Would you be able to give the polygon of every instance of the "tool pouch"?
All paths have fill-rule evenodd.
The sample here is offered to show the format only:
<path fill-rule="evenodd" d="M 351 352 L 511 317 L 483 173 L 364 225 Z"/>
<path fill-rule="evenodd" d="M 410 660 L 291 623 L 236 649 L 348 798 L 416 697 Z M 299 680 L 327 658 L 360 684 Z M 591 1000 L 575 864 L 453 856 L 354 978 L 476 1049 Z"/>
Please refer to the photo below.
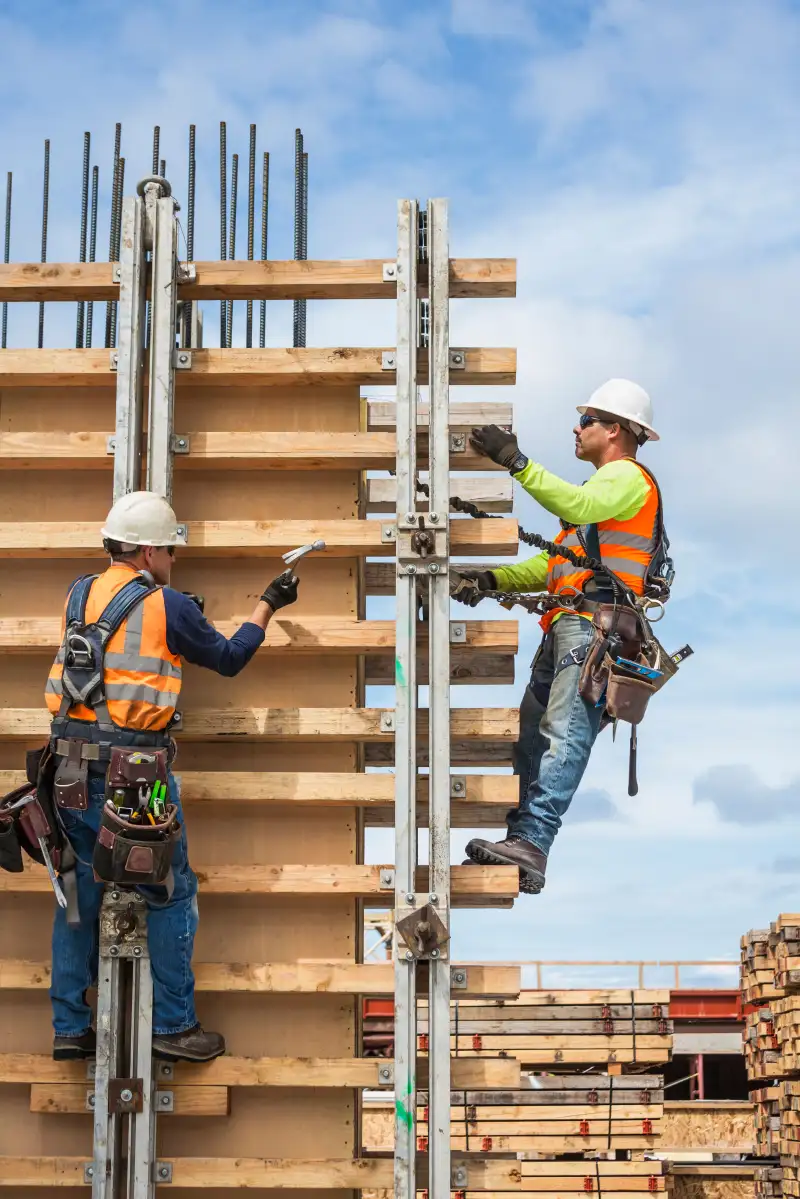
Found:
<path fill-rule="evenodd" d="M 656 690 L 655 686 L 647 680 L 633 677 L 629 674 L 619 670 L 609 657 L 608 678 L 606 697 L 606 708 L 610 716 L 616 720 L 621 720 L 633 725 L 638 725 L 644 717 L 649 700 Z"/>
<path fill-rule="evenodd" d="M 86 810 L 88 806 L 88 762 L 81 757 L 82 742 L 73 740 L 69 742 L 68 756 L 59 758 L 53 781 L 53 796 L 58 807 L 73 810 Z"/>
<path fill-rule="evenodd" d="M 114 747 L 111 751 L 110 761 L 106 775 L 106 799 L 111 798 L 113 792 L 121 790 L 138 793 L 140 788 L 145 787 L 149 792 L 156 782 L 167 784 L 168 756 L 168 749 L 151 749 Z"/>
<path fill-rule="evenodd" d="M 26 784 L 5 796 L 0 802 L 0 868 L 13 873 L 19 873 L 23 871 L 23 865 L 22 852 L 18 837 L 15 817 L 19 813 L 9 813 L 5 816 L 3 810 L 6 806 L 11 807 L 31 790 L 30 785 Z"/>
<path fill-rule="evenodd" d="M 579 692 L 586 701 L 594 706 L 600 706 L 605 701 L 606 710 L 612 719 L 631 720 L 622 712 L 630 710 L 632 714 L 636 708 L 631 697 L 626 698 L 624 684 L 630 677 L 622 678 L 618 672 L 614 676 L 614 702 L 619 711 L 613 710 L 609 700 L 615 658 L 621 656 L 638 662 L 641 657 L 643 630 L 637 615 L 632 609 L 610 604 L 599 604 L 593 616 L 594 636 L 583 664 L 579 684 Z M 637 724 L 644 714 L 645 701 L 637 720 L 632 722 Z M 651 694 L 654 689 L 651 684 L 646 684 Z M 609 652 L 613 645 L 613 657 Z M 638 685 L 639 680 L 630 680 Z"/>
<path fill-rule="evenodd" d="M 181 834 L 177 806 L 167 805 L 166 818 L 155 826 L 130 821 L 120 815 L 111 803 L 106 803 L 103 808 L 100 828 L 94 850 L 92 862 L 95 878 L 101 882 L 134 885 L 164 885 L 170 873 L 175 845 Z"/>

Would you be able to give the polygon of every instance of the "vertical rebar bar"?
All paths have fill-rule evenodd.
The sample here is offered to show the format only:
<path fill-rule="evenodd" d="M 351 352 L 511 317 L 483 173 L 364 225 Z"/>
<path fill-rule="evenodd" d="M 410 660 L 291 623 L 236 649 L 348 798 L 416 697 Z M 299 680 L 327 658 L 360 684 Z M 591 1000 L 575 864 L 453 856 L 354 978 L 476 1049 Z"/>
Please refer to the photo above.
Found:
<path fill-rule="evenodd" d="M 121 123 L 116 123 L 115 128 L 114 151 L 112 174 L 111 199 L 109 233 L 109 263 L 114 261 L 116 206 L 117 184 L 121 143 Z M 109 349 L 111 345 L 112 319 L 112 311 L 114 307 L 114 301 L 108 301 L 106 305 L 105 345 Z"/>
<path fill-rule="evenodd" d="M 301 238 L 301 260 L 306 261 L 308 256 L 308 154 L 304 151 L 302 158 L 302 215 Z M 300 346 L 306 347 L 307 322 L 307 302 L 304 298 L 300 303 Z"/>
<path fill-rule="evenodd" d="M 190 124 L 189 131 L 187 197 L 186 242 L 187 261 L 191 263 L 194 259 L 194 232 L 195 210 L 196 172 L 196 125 Z M 184 301 L 183 312 L 184 328 L 183 345 L 187 347 L 192 345 L 192 301 Z"/>
<path fill-rule="evenodd" d="M 45 138 L 44 147 L 43 190 L 42 219 L 41 248 L 41 262 L 45 263 L 47 259 L 47 241 L 49 206 L 50 145 L 50 140 Z M 42 300 L 39 305 L 38 348 L 43 348 L 44 334 L 44 324 L 45 304 Z"/>
<path fill-rule="evenodd" d="M 256 125 L 251 123 L 250 128 L 247 219 L 247 261 L 253 261 L 254 255 L 255 188 L 256 168 Z M 249 298 L 246 305 L 246 336 L 245 341 L 247 349 L 252 347 L 253 319 L 253 301 Z"/>
<path fill-rule="evenodd" d="M 220 158 L 219 162 L 220 178 L 220 260 L 225 262 L 227 255 L 227 159 L 226 136 L 226 122 L 220 122 Z M 220 300 L 220 346 L 224 347 L 226 343 L 227 315 L 227 305 L 225 300 Z"/>
<path fill-rule="evenodd" d="M 122 200 L 124 187 L 125 157 L 120 157 L 118 166 L 117 177 L 116 202 L 115 206 L 116 212 L 114 239 L 113 262 L 120 262 Z M 116 347 L 118 302 L 114 302 L 112 306 L 111 321 L 111 347 Z"/>
<path fill-rule="evenodd" d="M 161 158 L 159 166 L 159 174 L 161 178 L 166 178 L 166 160 Z"/>
<path fill-rule="evenodd" d="M 238 154 L 233 154 L 232 158 L 229 225 L 229 244 L 228 257 L 231 262 L 235 259 L 236 223 L 237 217 L 238 170 L 239 158 Z M 227 348 L 231 348 L 232 344 L 234 305 L 233 300 L 228 300 L 226 318 L 226 337 L 225 344 Z"/>
<path fill-rule="evenodd" d="M 98 202 L 99 180 L 99 169 L 96 164 L 92 169 L 89 247 L 89 262 L 95 263 L 96 257 Z M 92 344 L 93 314 L 93 301 L 88 301 L 86 308 L 85 343 L 86 348 L 91 348 Z"/>
<path fill-rule="evenodd" d="M 10 259 L 11 217 L 12 193 L 12 172 L 8 171 L 7 177 L 4 231 L 4 253 L 3 260 L 4 264 L 8 264 Z M 0 348 L 7 349 L 8 306 L 8 302 L 3 302 L 0 332 Z"/>
<path fill-rule="evenodd" d="M 262 180 L 261 244 L 261 260 L 266 262 L 267 256 L 268 232 L 269 169 L 269 153 L 264 151 L 263 157 Z M 266 336 L 266 300 L 262 299 L 260 303 L 259 347 L 264 349 Z"/>
<path fill-rule="evenodd" d="M 81 211 L 80 229 L 79 258 L 80 263 L 86 263 L 89 186 L 90 156 L 90 146 L 91 134 L 87 131 L 84 136 L 82 172 Z M 85 301 L 79 301 L 77 305 L 76 328 L 76 348 L 82 348 L 84 343 Z"/>
<path fill-rule="evenodd" d="M 303 173 L 303 135 L 299 127 L 295 132 L 295 184 L 294 207 L 294 259 L 298 262 L 301 258 L 302 241 Z M 301 322 L 301 301 L 296 299 L 293 303 L 293 347 L 301 346 L 300 334 Z"/>
<path fill-rule="evenodd" d="M 152 157 L 152 174 L 157 176 L 159 165 L 160 139 L 160 126 L 156 125 L 153 130 Z"/>

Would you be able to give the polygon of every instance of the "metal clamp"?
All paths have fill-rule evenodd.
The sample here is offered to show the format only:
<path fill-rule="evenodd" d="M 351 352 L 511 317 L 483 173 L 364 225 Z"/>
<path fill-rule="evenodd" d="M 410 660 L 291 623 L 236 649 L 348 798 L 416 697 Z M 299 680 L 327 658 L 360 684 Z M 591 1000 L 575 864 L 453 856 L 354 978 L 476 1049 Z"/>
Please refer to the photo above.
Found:
<path fill-rule="evenodd" d="M 192 366 L 192 352 L 186 349 L 176 349 L 173 354 L 173 366 L 175 370 L 191 370 Z"/>
<path fill-rule="evenodd" d="M 384 544 L 395 543 L 397 539 L 396 525 L 387 523 L 381 525 L 381 542 Z"/>
<path fill-rule="evenodd" d="M 451 1161 L 451 1189 L 456 1190 L 462 1190 L 467 1188 L 468 1182 L 468 1167 L 466 1161 Z"/>
<path fill-rule="evenodd" d="M 465 453 L 467 445 L 467 437 L 465 432 L 454 432 L 450 434 L 450 453 L 453 454 Z"/>
<path fill-rule="evenodd" d="M 382 1064 L 378 1071 L 378 1087 L 392 1087 L 394 1084 L 394 1069 L 392 1065 L 386 1064 Z"/>
<path fill-rule="evenodd" d="M 385 282 L 395 282 L 399 272 L 399 268 L 397 262 L 385 262 L 382 267 L 382 280 Z"/>
<path fill-rule="evenodd" d="M 170 1090 L 159 1090 L 157 1093 L 157 1101 L 156 1106 L 158 1111 L 164 1113 L 169 1113 L 174 1112 L 175 1108 L 174 1103 L 174 1092 Z"/>
<path fill-rule="evenodd" d="M 190 452 L 190 437 L 187 435 L 172 434 L 171 447 L 173 454 L 181 454 L 188 455 Z"/>
<path fill-rule="evenodd" d="M 384 371 L 396 371 L 397 363 L 396 351 L 391 351 L 383 351 L 381 357 L 381 369 Z"/>
<path fill-rule="evenodd" d="M 457 349 L 451 349 L 449 353 L 449 365 L 451 370 L 464 370 L 466 367 L 466 351 Z"/>
<path fill-rule="evenodd" d="M 467 970 L 463 967 L 451 967 L 451 990 L 467 990 Z"/>
<path fill-rule="evenodd" d="M 380 731 L 384 733 L 395 733 L 395 714 L 393 710 L 381 711 L 380 718 Z"/>
<path fill-rule="evenodd" d="M 112 267 L 112 282 L 117 283 L 121 283 L 121 264 L 114 264 Z"/>
<path fill-rule="evenodd" d="M 463 622 L 450 622 L 450 637 L 449 639 L 451 644 L 466 644 L 467 640 L 467 635 L 466 624 Z"/>
<path fill-rule="evenodd" d="M 109 368 L 111 372 L 116 372 L 118 368 L 119 356 L 117 350 L 111 350 L 109 358 Z"/>
<path fill-rule="evenodd" d="M 192 263 L 178 261 L 176 274 L 178 282 L 183 283 L 196 282 L 197 278 L 197 273 L 196 264 Z"/>
<path fill-rule="evenodd" d="M 466 776 L 451 776 L 450 789 L 451 798 L 458 799 L 464 799 L 466 794 Z"/>
<path fill-rule="evenodd" d="M 157 1161 L 154 1165 L 154 1179 L 157 1185 L 168 1183 L 172 1183 L 173 1179 L 173 1167 L 171 1162 L 161 1161 Z"/>
<path fill-rule="evenodd" d="M 379 886 L 381 890 L 394 890 L 395 884 L 395 870 L 392 868 L 381 868 L 379 874 Z"/>
<path fill-rule="evenodd" d="M 431 902 L 427 902 L 422 906 L 395 920 L 395 928 L 399 939 L 404 943 L 415 959 L 419 960 L 443 958 L 450 938 L 450 932 Z"/>

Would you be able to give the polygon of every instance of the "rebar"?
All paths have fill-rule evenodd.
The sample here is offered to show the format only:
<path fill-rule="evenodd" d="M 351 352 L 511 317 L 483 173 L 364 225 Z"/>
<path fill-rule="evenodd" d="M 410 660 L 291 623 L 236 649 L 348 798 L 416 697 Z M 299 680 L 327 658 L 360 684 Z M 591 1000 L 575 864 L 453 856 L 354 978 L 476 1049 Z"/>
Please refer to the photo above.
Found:
<path fill-rule="evenodd" d="M 82 173 L 81 208 L 79 256 L 79 262 L 86 263 L 89 186 L 90 156 L 90 148 L 91 134 L 87 130 L 84 134 Z M 82 348 L 84 343 L 85 301 L 79 301 L 77 305 L 76 328 L 76 348 Z"/>
<path fill-rule="evenodd" d="M 194 231 L 195 209 L 196 171 L 196 126 L 192 124 L 189 129 L 187 200 L 186 235 L 186 245 L 187 261 L 191 263 L 194 259 Z M 183 309 L 184 330 L 183 345 L 188 348 L 192 343 L 192 301 L 186 300 Z"/>
<path fill-rule="evenodd" d="M 11 217 L 12 193 L 12 172 L 8 171 L 7 176 L 4 233 L 4 253 L 3 260 L 4 264 L 8 264 L 10 259 Z M 8 302 L 3 302 L 0 330 L 0 348 L 7 349 L 8 306 Z"/>
<path fill-rule="evenodd" d="M 125 157 L 119 158 L 117 177 L 116 210 L 114 256 L 112 262 L 119 262 L 120 258 L 121 238 L 121 223 L 122 201 L 124 187 Z M 112 305 L 111 322 L 111 347 L 116 347 L 117 323 L 118 306 L 116 302 Z"/>
<path fill-rule="evenodd" d="M 269 153 L 264 151 L 263 157 L 262 184 L 261 244 L 261 260 L 266 262 L 267 256 L 268 232 L 269 169 Z M 266 336 L 266 300 L 261 299 L 260 304 L 259 347 L 264 349 Z"/>
<path fill-rule="evenodd" d="M 89 262 L 94 263 L 96 258 L 98 202 L 99 178 L 99 169 L 96 164 L 92 169 L 89 248 Z M 85 344 L 86 348 L 91 348 L 92 344 L 93 312 L 93 301 L 88 301 L 86 307 Z"/>
<path fill-rule="evenodd" d="M 152 159 L 152 175 L 158 175 L 160 144 L 160 126 L 156 125 L 153 130 Z"/>
<path fill-rule="evenodd" d="M 44 147 L 43 192 L 42 217 L 41 250 L 41 262 L 45 263 L 47 259 L 47 241 L 49 206 L 50 145 L 50 140 L 45 138 Z M 42 300 L 39 305 L 38 339 L 37 344 L 39 349 L 43 348 L 44 334 L 44 324 L 45 304 Z"/>
<path fill-rule="evenodd" d="M 220 260 L 225 262 L 227 255 L 227 160 L 226 137 L 226 123 L 220 121 Z M 220 300 L 220 346 L 224 347 L 226 343 L 227 317 L 227 304 L 225 300 Z"/>
<path fill-rule="evenodd" d="M 302 215 L 301 238 L 301 260 L 306 261 L 308 257 L 308 154 L 304 151 L 302 162 Z M 307 321 L 307 302 L 304 298 L 300 303 L 300 339 L 299 343 L 302 347 L 306 347 Z"/>
<path fill-rule="evenodd" d="M 294 208 L 294 261 L 299 261 L 302 256 L 303 171 L 303 132 L 298 128 L 295 132 L 295 185 Z M 302 345 L 301 336 L 301 322 L 302 300 L 294 300 L 293 305 L 293 346 L 298 347 Z"/>
<path fill-rule="evenodd" d="M 256 125 L 251 123 L 250 128 L 249 159 L 248 187 L 247 230 L 247 261 L 253 261 L 254 255 L 255 188 L 256 164 Z M 250 298 L 246 305 L 246 332 L 245 343 L 247 348 L 252 348 L 253 318 L 253 302 Z"/>
<path fill-rule="evenodd" d="M 229 230 L 229 246 L 228 257 L 231 262 L 235 259 L 236 222 L 237 216 L 238 171 L 239 158 L 237 153 L 232 155 Z M 231 348 L 232 342 L 234 303 L 230 299 L 227 303 L 226 324 L 226 337 L 225 344 L 227 348 Z"/>
<path fill-rule="evenodd" d="M 116 201 L 121 142 L 121 123 L 116 123 L 115 131 L 110 210 L 109 239 L 109 262 L 114 262 L 116 208 Z M 106 309 L 105 346 L 110 349 L 112 343 L 111 339 L 112 329 L 112 312 L 114 308 L 114 301 L 107 301 Z"/>
<path fill-rule="evenodd" d="M 159 174 L 161 178 L 166 178 L 166 160 L 161 158 L 159 166 Z"/>

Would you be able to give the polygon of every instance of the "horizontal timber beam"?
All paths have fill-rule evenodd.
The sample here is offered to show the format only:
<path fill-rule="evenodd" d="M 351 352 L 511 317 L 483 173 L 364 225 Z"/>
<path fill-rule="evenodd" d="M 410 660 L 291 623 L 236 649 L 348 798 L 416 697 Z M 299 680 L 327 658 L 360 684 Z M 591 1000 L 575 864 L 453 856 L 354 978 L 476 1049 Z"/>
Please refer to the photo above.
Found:
<path fill-rule="evenodd" d="M 245 736 L 262 741 L 334 741 L 392 742 L 394 733 L 387 722 L 393 723 L 392 709 L 310 708 L 242 708 L 238 709 L 198 709 L 185 713 L 180 726 L 179 738 L 183 741 L 214 741 Z M 451 709 L 451 733 L 453 737 L 482 741 L 512 743 L 518 738 L 518 713 L 516 709 L 495 708 L 465 709 Z M 44 708 L 18 709 L 0 707 L 0 740 L 14 740 L 48 736 L 50 724 L 49 712 Z M 419 737 L 427 734 L 427 709 L 419 711 Z"/>
<path fill-rule="evenodd" d="M 367 595 L 376 596 L 394 596 L 396 592 L 396 568 L 394 562 L 381 562 L 367 561 L 365 565 L 365 587 Z M 466 561 L 462 562 L 451 562 L 451 571 L 461 571 L 472 572 L 490 570 L 500 564 L 495 561 Z M 494 601 L 488 600 L 486 608 L 481 611 L 497 611 Z M 532 555 L 539 551 L 531 551 Z"/>
<path fill-rule="evenodd" d="M 208 1063 L 156 1063 L 156 1076 L 161 1087 L 173 1083 L 184 1091 L 197 1088 L 260 1087 L 366 1088 L 376 1089 L 387 1085 L 382 1072 L 395 1066 L 391 1059 L 345 1057 L 341 1058 L 237 1057 L 227 1056 Z M 54 1062 L 50 1056 L 31 1054 L 0 1054 L 0 1084 L 76 1085 L 87 1081 L 87 1062 Z M 519 1085 L 520 1071 L 518 1062 L 508 1058 L 487 1058 L 483 1059 L 453 1059 L 451 1066 L 453 1085 L 458 1088 L 514 1089 Z M 427 1059 L 418 1059 L 418 1072 L 427 1075 Z"/>
<path fill-rule="evenodd" d="M 184 299 L 335 299 L 396 298 L 396 280 L 384 279 L 384 265 L 394 259 L 388 255 L 386 259 L 361 260 L 215 261 L 194 263 L 195 279 L 179 284 L 179 296 Z M 113 281 L 114 264 L 14 263 L 0 266 L 0 301 L 21 301 L 116 300 L 119 294 L 119 283 Z M 516 259 L 450 259 L 450 298 L 477 297 L 512 297 L 516 295 Z"/>
<path fill-rule="evenodd" d="M 513 510 L 513 480 L 507 475 L 495 475 L 490 477 L 450 477 L 450 494 L 477 505 L 481 509 L 491 513 L 506 513 Z M 367 480 L 367 513 L 394 513 L 396 509 L 396 480 L 392 477 Z M 427 507 L 428 500 L 419 494 L 417 508 Z M 457 469 L 462 465 L 451 460 L 451 469 Z"/>
<path fill-rule="evenodd" d="M 334 1189 L 391 1188 L 393 1184 L 393 1163 L 390 1157 L 312 1160 L 190 1157 L 158 1159 L 172 1165 L 170 1189 L 193 1188 Z M 2 1186 L 31 1187 L 75 1187 L 84 1185 L 84 1169 L 88 1162 L 84 1157 L 20 1157 L 0 1156 L 0 1178 Z M 521 1175 L 516 1160 L 466 1159 L 469 1186 L 481 1190 L 519 1189 Z"/>
<path fill-rule="evenodd" d="M 484 401 L 479 402 L 454 400 L 449 407 L 449 425 L 451 432 L 469 434 L 473 428 L 487 424 L 495 424 L 510 429 L 513 422 L 513 406 L 506 402 Z M 396 427 L 396 401 L 374 398 L 367 401 L 367 428 L 371 431 L 394 431 Z M 418 428 L 423 431 L 429 427 L 429 406 L 419 405 L 417 419 Z M 468 445 L 468 440 L 465 444 L 465 450 Z"/>
<path fill-rule="evenodd" d="M 392 962 L 357 963 L 347 960 L 319 963 L 229 963 L 193 962 L 197 990 L 211 993 L 243 992 L 252 993 L 325 993 L 341 995 L 391 995 L 394 990 L 394 968 Z M 453 998 L 482 997 L 510 998 L 520 994 L 521 968 L 513 966 L 455 965 L 450 969 L 464 978 L 452 991 Z M 0 961 L 0 990 L 46 990 L 50 988 L 51 963 L 5 959 Z"/>
<path fill-rule="evenodd" d="M 395 621 L 361 621 L 338 617 L 310 617 L 295 619 L 279 614 L 270 624 L 263 647 L 263 652 L 302 654 L 392 654 L 395 646 Z M 56 651 L 61 642 L 61 620 L 48 618 L 23 618 L 0 618 L 0 655 L 7 654 Z M 453 621 L 459 636 L 462 627 L 465 640 L 453 647 L 463 654 L 499 653 L 512 654 L 518 650 L 518 627 L 515 621 L 465 621 Z M 218 621 L 212 623 L 226 637 L 230 638 L 239 626 L 240 621 Z M 424 636 L 425 626 L 420 625 L 422 645 L 427 643 Z"/>
<path fill-rule="evenodd" d="M 202 772 L 178 770 L 183 807 L 214 803 L 240 803 L 248 806 L 273 804 L 312 807 L 346 806 L 363 808 L 367 825 L 394 825 L 394 776 L 386 773 L 321 773 Z M 518 780 L 512 775 L 467 775 L 454 776 L 451 820 L 455 827 L 495 826 L 502 822 L 506 811 L 517 802 Z M 25 771 L 1 770 L 0 775 L 0 794 L 5 794 L 25 783 Z M 427 781 L 423 777 L 418 784 L 418 820 L 427 823 Z"/>
<path fill-rule="evenodd" d="M 281 520 L 275 521 L 196 521 L 188 523 L 188 544 L 180 549 L 181 556 L 212 558 L 221 557 L 276 557 L 307 542 L 321 538 L 327 543 L 322 555 L 330 557 L 394 556 L 394 523 L 375 520 Z M 0 558 L 41 558 L 104 557 L 97 522 L 33 522 L 0 522 Z M 518 548 L 518 525 L 516 520 L 501 517 L 491 520 L 456 519 L 452 521 L 450 538 L 453 551 L 460 554 L 513 556 Z M 382 529 L 386 531 L 388 540 L 383 540 Z"/>
<path fill-rule="evenodd" d="M 473 651 L 462 652 L 451 645 L 450 664 L 450 680 L 452 685 L 512 685 L 515 680 L 515 658 L 513 654 L 477 653 Z M 395 664 L 391 657 L 384 656 L 367 656 L 365 660 L 366 685 L 395 686 Z M 428 656 L 424 652 L 418 655 L 417 670 L 418 685 L 428 685 Z"/>
<path fill-rule="evenodd" d="M 63 1084 L 45 1083 L 35 1083 L 31 1084 L 29 1111 L 41 1114 L 78 1114 L 93 1111 L 94 1083 L 85 1079 L 82 1083 Z M 170 1085 L 171 1104 L 163 1108 L 159 1097 L 156 1101 L 159 1116 L 226 1116 L 230 1114 L 229 1089 L 224 1086 L 202 1086 L 186 1087 Z"/>
<path fill-rule="evenodd" d="M 237 348 L 193 349 L 184 353 L 192 365 L 176 371 L 176 388 L 179 393 L 202 385 L 224 387 L 385 385 L 392 386 L 396 383 L 396 369 L 382 366 L 390 354 L 394 360 L 394 349 L 388 348 L 337 347 L 333 348 Z M 116 352 L 105 349 L 8 349 L 3 351 L 3 386 L 10 388 L 55 386 L 62 387 L 115 387 L 116 377 L 112 365 Z M 516 381 L 516 350 L 507 348 L 464 348 L 455 352 L 463 355 L 463 364 L 450 370 L 451 385 L 512 384 Z M 420 351 L 418 381 L 427 382 L 427 355 Z"/>
<path fill-rule="evenodd" d="M 238 865 L 233 866 L 193 867 L 204 897 L 239 895 L 275 896 L 340 897 L 386 902 L 392 897 L 394 885 L 394 866 L 354 865 Z M 519 872 L 515 867 L 466 865 L 451 867 L 452 900 L 457 907 L 462 899 L 470 907 L 473 900 L 489 907 L 494 899 L 513 900 L 519 893 Z M 51 894 L 51 884 L 44 868 L 26 860 L 26 868 L 20 873 L 0 872 L 0 894 Z M 423 892 L 428 891 L 428 870 L 420 869 L 417 873 L 417 888 Z"/>
<path fill-rule="evenodd" d="M 182 437 L 188 448 L 174 456 L 174 467 L 180 471 L 197 469 L 317 471 L 322 470 L 394 470 L 396 458 L 396 438 L 393 432 L 340 433 L 334 432 L 213 431 L 209 432 L 188 432 Z M 113 434 L 109 432 L 0 432 L 0 469 L 109 470 L 113 469 L 113 451 L 109 444 Z M 453 481 L 452 491 L 468 499 L 484 497 L 492 511 L 511 511 L 511 481 L 507 476 L 499 475 L 490 481 L 480 482 L 467 477 Z M 498 471 L 496 464 L 467 445 L 464 451 L 452 455 L 452 470 Z M 392 479 L 369 480 L 369 489 L 378 484 L 372 510 L 384 511 L 387 484 L 395 485 Z"/>
<path fill-rule="evenodd" d="M 511 741 L 482 742 L 455 740 L 451 739 L 451 764 L 458 766 L 492 767 L 510 765 L 513 759 L 513 742 L 517 739 L 516 735 Z M 394 765 L 394 745 L 390 743 L 376 743 L 365 744 L 365 765 L 369 767 L 390 767 Z M 418 748 L 417 761 L 419 766 L 425 767 L 429 766 L 427 747 L 421 744 Z"/>

